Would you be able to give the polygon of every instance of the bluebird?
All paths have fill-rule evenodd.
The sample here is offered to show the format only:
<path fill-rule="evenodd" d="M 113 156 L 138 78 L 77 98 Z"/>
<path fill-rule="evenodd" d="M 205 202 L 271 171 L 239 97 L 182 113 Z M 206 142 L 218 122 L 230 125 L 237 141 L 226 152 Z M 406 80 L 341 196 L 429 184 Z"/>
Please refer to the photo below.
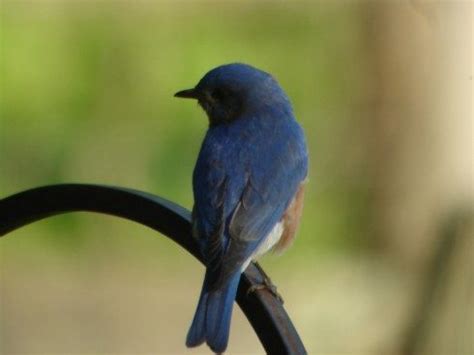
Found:
<path fill-rule="evenodd" d="M 196 311 L 186 339 L 186 346 L 194 347 L 206 342 L 213 352 L 222 353 L 227 347 L 233 306 L 241 274 L 254 259 L 270 250 L 281 252 L 289 246 L 294 238 L 303 207 L 304 184 L 306 179 L 308 166 L 307 150 L 303 131 L 295 119 L 289 99 L 277 82 L 270 74 L 245 64 L 235 63 L 220 66 L 208 72 L 194 88 L 177 92 L 175 97 L 196 99 L 208 116 L 209 126 L 201 148 L 193 174 L 194 207 L 192 213 L 193 237 L 197 239 L 206 267 L 206 272 Z"/>

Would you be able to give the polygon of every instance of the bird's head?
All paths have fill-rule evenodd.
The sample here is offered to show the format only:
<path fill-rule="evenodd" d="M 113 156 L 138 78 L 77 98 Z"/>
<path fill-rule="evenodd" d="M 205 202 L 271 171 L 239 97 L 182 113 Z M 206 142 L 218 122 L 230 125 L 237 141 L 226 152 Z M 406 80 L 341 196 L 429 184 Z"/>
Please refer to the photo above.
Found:
<path fill-rule="evenodd" d="M 215 125 L 230 122 L 246 114 L 258 113 L 261 110 L 270 107 L 291 112 L 291 105 L 286 95 L 274 78 L 270 74 L 245 64 L 236 63 L 220 66 L 211 70 L 204 76 L 194 88 L 180 91 L 174 95 L 175 97 L 196 99 L 207 114 L 211 125 Z"/>

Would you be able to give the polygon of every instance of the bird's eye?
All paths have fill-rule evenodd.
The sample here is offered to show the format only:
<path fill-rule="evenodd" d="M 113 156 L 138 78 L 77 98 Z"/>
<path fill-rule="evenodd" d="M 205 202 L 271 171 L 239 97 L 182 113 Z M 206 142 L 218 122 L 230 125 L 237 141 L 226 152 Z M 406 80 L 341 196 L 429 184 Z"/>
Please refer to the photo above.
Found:
<path fill-rule="evenodd" d="M 228 96 L 226 91 L 224 89 L 218 88 L 212 92 L 212 97 L 216 100 L 221 101 L 225 99 Z"/>

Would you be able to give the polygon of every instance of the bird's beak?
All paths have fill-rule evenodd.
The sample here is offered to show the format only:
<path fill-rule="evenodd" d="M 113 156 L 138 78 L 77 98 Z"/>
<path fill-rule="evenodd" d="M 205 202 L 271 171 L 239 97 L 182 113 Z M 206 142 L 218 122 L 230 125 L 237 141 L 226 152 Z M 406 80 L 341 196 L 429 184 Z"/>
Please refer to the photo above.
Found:
<path fill-rule="evenodd" d="M 196 99 L 198 98 L 198 94 L 197 90 L 193 88 L 194 89 L 189 89 L 180 91 L 174 94 L 174 97 L 183 98 L 189 98 Z"/>

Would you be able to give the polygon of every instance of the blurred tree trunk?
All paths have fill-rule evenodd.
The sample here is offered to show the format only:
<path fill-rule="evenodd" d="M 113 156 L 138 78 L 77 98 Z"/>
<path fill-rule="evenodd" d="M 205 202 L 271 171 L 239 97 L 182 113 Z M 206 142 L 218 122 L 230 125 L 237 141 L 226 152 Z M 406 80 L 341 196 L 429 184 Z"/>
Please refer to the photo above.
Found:
<path fill-rule="evenodd" d="M 374 54 L 374 67 L 377 74 L 371 139 L 375 186 L 373 223 L 378 247 L 390 252 L 410 272 L 418 273 L 423 280 L 407 315 L 408 328 L 401 333 L 412 339 L 402 339 L 400 352 L 408 354 L 465 353 L 472 353 L 473 313 L 461 311 L 474 309 L 473 297 L 472 232 L 459 232 L 467 235 L 445 255 L 438 250 L 447 244 L 438 238 L 446 238 L 446 234 L 438 232 L 448 227 L 442 225 L 462 206 L 472 207 L 474 199 L 473 181 L 472 44 L 473 3 L 468 1 L 437 2 L 419 1 L 371 2 L 367 23 Z"/>
<path fill-rule="evenodd" d="M 373 3 L 373 15 L 369 24 L 375 47 L 376 69 L 378 75 L 372 141 L 374 154 L 376 213 L 375 217 L 380 244 L 390 250 L 395 250 L 399 257 L 410 263 L 423 264 L 432 253 L 433 240 L 439 219 L 457 206 L 474 200 L 472 185 L 473 178 L 472 159 L 472 32 L 472 6 L 470 2 L 430 2 L 418 1 L 390 2 Z"/>

